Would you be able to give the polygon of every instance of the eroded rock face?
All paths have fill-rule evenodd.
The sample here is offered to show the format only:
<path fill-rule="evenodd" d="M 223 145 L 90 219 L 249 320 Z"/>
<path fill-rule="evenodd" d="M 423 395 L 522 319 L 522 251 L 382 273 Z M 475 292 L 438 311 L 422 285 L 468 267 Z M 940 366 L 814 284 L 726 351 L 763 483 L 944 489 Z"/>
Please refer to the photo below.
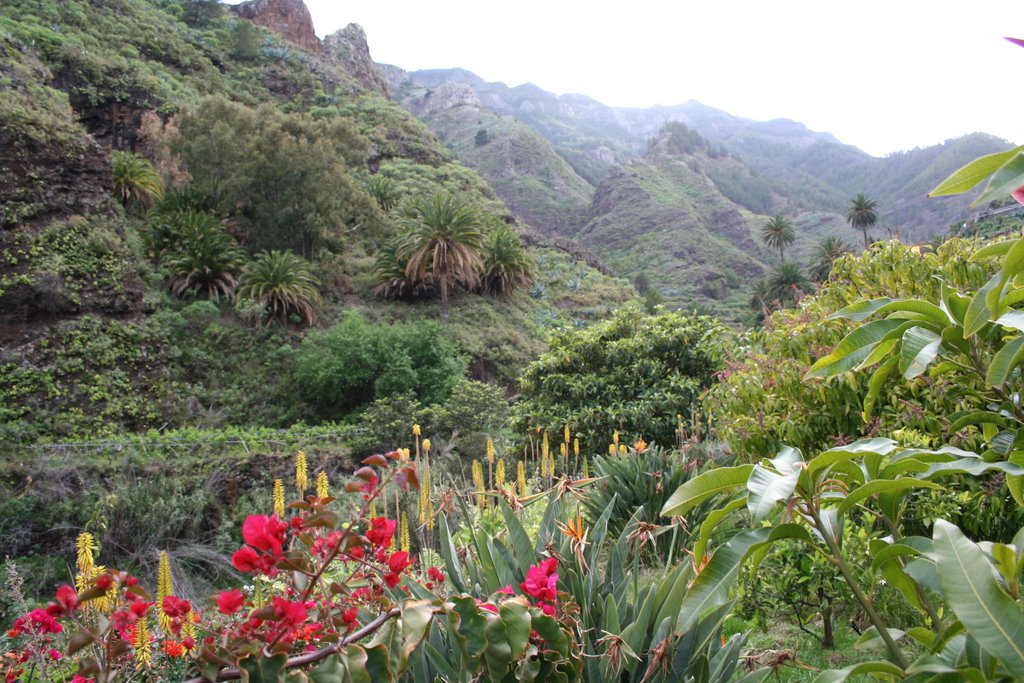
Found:
<path fill-rule="evenodd" d="M 312 53 L 319 53 L 323 47 L 315 32 L 311 15 L 303 0 L 250 0 L 232 8 L 238 16 L 251 21 L 276 33 L 285 39 Z"/>
<path fill-rule="evenodd" d="M 366 89 L 377 92 L 388 98 L 388 88 L 385 78 L 373 61 L 370 55 L 365 33 L 361 26 L 353 23 L 338 31 L 325 37 L 323 44 L 323 52 L 329 60 L 339 64 Z"/>

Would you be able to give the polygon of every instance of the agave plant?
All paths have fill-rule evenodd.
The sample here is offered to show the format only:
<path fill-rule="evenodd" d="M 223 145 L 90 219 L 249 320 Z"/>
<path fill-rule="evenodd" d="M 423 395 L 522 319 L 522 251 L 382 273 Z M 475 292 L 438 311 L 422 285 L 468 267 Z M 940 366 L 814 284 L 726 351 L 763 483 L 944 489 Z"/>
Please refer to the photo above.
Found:
<path fill-rule="evenodd" d="M 176 296 L 183 297 L 190 291 L 203 298 L 219 300 L 221 296 L 230 299 L 233 295 L 238 282 L 235 276 L 245 262 L 245 254 L 232 237 L 226 233 L 220 221 L 209 213 L 188 210 L 177 214 L 175 223 L 178 234 L 177 250 L 171 253 L 163 262 L 172 271 L 167 285 Z"/>
<path fill-rule="evenodd" d="M 133 201 L 140 205 L 148 208 L 163 196 L 163 187 L 161 178 L 150 162 L 144 157 L 136 153 L 124 151 L 113 151 L 111 156 L 113 185 L 122 202 L 126 207 Z"/>
<path fill-rule="evenodd" d="M 279 320 L 286 323 L 290 315 L 295 314 L 308 326 L 316 322 L 315 306 L 322 302 L 318 289 L 319 281 L 312 273 L 310 263 L 290 251 L 262 251 L 254 261 L 247 266 L 241 276 L 238 288 L 239 297 L 253 301 L 261 305 L 261 314 L 257 319 L 257 327 L 261 326 L 265 315 L 268 321 Z"/>
<path fill-rule="evenodd" d="M 507 227 L 500 227 L 489 234 L 483 248 L 483 255 L 484 266 L 481 287 L 484 292 L 492 294 L 503 294 L 517 287 L 528 287 L 533 283 L 535 268 L 534 263 L 527 254 L 518 236 Z"/>

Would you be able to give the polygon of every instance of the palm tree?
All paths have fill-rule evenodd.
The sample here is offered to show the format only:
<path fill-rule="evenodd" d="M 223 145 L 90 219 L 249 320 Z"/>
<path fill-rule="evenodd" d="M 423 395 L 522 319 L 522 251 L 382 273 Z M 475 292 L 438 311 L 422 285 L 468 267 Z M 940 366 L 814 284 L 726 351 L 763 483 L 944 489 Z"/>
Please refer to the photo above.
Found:
<path fill-rule="evenodd" d="M 809 293 L 814 290 L 814 286 L 800 268 L 795 263 L 781 263 L 768 278 L 765 294 L 766 300 L 772 304 L 774 308 L 782 308 L 795 305 L 803 295 Z"/>
<path fill-rule="evenodd" d="M 167 285 L 176 296 L 181 297 L 191 290 L 201 297 L 219 301 L 220 297 L 231 298 L 237 284 L 235 275 L 245 262 L 245 254 L 230 235 L 226 233 L 220 221 L 211 214 L 189 210 L 178 215 L 177 227 L 179 239 L 176 251 L 171 252 L 163 261 L 172 273 Z"/>
<path fill-rule="evenodd" d="M 406 274 L 407 261 L 399 258 L 396 253 L 399 245 L 394 241 L 389 241 L 380 247 L 376 253 L 373 274 L 374 280 L 377 284 L 374 290 L 376 295 L 391 299 L 400 299 L 414 297 L 426 291 L 428 287 L 422 282 L 411 281 Z"/>
<path fill-rule="evenodd" d="M 812 280 L 820 283 L 825 281 L 828 277 L 835 261 L 842 256 L 852 251 L 851 245 L 838 236 L 830 235 L 816 246 L 814 264 L 810 267 L 809 274 Z"/>
<path fill-rule="evenodd" d="M 114 150 L 111 155 L 113 185 L 124 206 L 128 207 L 133 200 L 139 205 L 148 208 L 163 196 L 163 184 L 159 174 L 153 166 L 144 156 L 131 152 Z"/>
<path fill-rule="evenodd" d="M 290 251 L 262 251 L 254 261 L 247 266 L 241 276 L 237 292 L 239 297 L 251 300 L 261 305 L 260 314 L 257 320 L 257 327 L 262 325 L 263 315 L 267 313 L 270 321 L 278 318 L 283 322 L 287 321 L 290 314 L 295 313 L 309 326 L 317 320 L 313 306 L 322 302 L 318 289 L 319 281 L 311 272 L 310 264 L 304 259 Z"/>
<path fill-rule="evenodd" d="M 795 233 L 793 223 L 780 215 L 776 215 L 769 220 L 762 229 L 762 238 L 766 245 L 774 249 L 778 249 L 780 256 L 780 261 L 784 262 L 784 248 L 795 241 Z"/>
<path fill-rule="evenodd" d="M 398 259 L 407 259 L 406 276 L 412 282 L 438 282 L 441 298 L 441 317 L 443 322 L 448 323 L 448 288 L 457 283 L 471 289 L 478 285 L 480 272 L 483 268 L 481 253 L 484 238 L 480 230 L 477 213 L 456 197 L 447 193 L 438 193 L 427 199 L 422 199 L 407 206 L 403 212 L 402 221 L 407 229 L 396 252 Z"/>
<path fill-rule="evenodd" d="M 507 227 L 499 227 L 489 234 L 483 250 L 483 267 L 482 290 L 492 294 L 503 294 L 519 286 L 529 286 L 534 280 L 534 263 L 525 250 L 518 236 Z"/>
<path fill-rule="evenodd" d="M 877 221 L 877 215 L 876 211 L 877 205 L 875 201 L 870 199 L 861 192 L 852 201 L 845 218 L 852 228 L 862 230 L 864 238 L 865 250 L 870 246 L 868 235 L 868 229 L 874 226 Z"/>

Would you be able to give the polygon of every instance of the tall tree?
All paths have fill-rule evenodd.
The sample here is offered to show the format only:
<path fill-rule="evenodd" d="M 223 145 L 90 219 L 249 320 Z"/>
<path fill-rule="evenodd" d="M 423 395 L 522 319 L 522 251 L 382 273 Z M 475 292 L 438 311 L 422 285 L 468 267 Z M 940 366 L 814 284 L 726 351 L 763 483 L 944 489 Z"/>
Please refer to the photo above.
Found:
<path fill-rule="evenodd" d="M 433 280 L 439 287 L 441 298 L 441 320 L 447 324 L 449 318 L 448 305 L 448 288 L 458 283 L 470 289 L 478 286 L 483 265 L 481 254 L 484 238 L 477 213 L 463 202 L 449 193 L 437 193 L 431 197 L 413 202 L 405 208 L 402 220 L 407 229 L 395 256 L 401 259 L 407 259 L 406 274 L 411 281 Z"/>
<path fill-rule="evenodd" d="M 809 274 L 815 282 L 822 283 L 827 279 L 831 271 L 833 263 L 842 256 L 852 251 L 851 245 L 838 236 L 830 235 L 822 241 L 815 247 L 813 264 L 809 267 Z"/>
<path fill-rule="evenodd" d="M 534 275 L 534 264 L 525 250 L 519 237 L 509 228 L 503 226 L 491 231 L 485 242 L 482 253 L 484 268 L 482 276 L 482 290 L 491 294 L 503 294 L 519 286 L 527 286 L 532 284 Z"/>
<path fill-rule="evenodd" d="M 862 230 L 864 240 L 865 250 L 869 247 L 868 229 L 875 225 L 877 221 L 877 215 L 876 211 L 877 205 L 875 201 L 870 199 L 862 193 L 859 193 L 852 201 L 845 218 L 852 228 Z"/>
<path fill-rule="evenodd" d="M 770 275 L 767 280 L 765 293 L 767 300 L 772 303 L 773 307 L 781 308 L 794 306 L 802 296 L 814 290 L 814 285 L 797 265 L 793 263 L 781 263 Z"/>
<path fill-rule="evenodd" d="M 795 242 L 795 230 L 792 222 L 780 215 L 776 215 L 769 220 L 762 229 L 762 238 L 765 244 L 771 248 L 778 249 L 780 256 L 780 261 L 784 262 L 784 248 Z"/>

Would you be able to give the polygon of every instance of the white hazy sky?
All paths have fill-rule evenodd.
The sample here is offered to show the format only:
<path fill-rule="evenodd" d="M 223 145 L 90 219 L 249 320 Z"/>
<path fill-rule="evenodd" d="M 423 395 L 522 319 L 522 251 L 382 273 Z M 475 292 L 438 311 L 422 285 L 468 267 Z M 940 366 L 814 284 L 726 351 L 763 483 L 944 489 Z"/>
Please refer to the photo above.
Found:
<path fill-rule="evenodd" d="M 354 22 L 365 28 L 372 59 L 408 70 L 462 67 L 484 78 L 513 86 L 529 82 L 556 94 L 581 93 L 611 106 L 642 107 L 696 100 L 738 116 L 756 119 L 791 118 L 876 155 L 932 144 L 978 130 L 1016 141 L 1024 138 L 1015 75 L 1024 70 L 1024 49 L 1001 39 L 1006 35 L 1024 37 L 1024 4 L 1017 0 L 976 0 L 972 2 L 901 0 L 846 2 L 823 0 L 719 0 L 633 1 L 523 0 L 501 3 L 460 0 L 378 0 L 354 3 L 331 0 L 306 0 L 320 37 Z"/>

